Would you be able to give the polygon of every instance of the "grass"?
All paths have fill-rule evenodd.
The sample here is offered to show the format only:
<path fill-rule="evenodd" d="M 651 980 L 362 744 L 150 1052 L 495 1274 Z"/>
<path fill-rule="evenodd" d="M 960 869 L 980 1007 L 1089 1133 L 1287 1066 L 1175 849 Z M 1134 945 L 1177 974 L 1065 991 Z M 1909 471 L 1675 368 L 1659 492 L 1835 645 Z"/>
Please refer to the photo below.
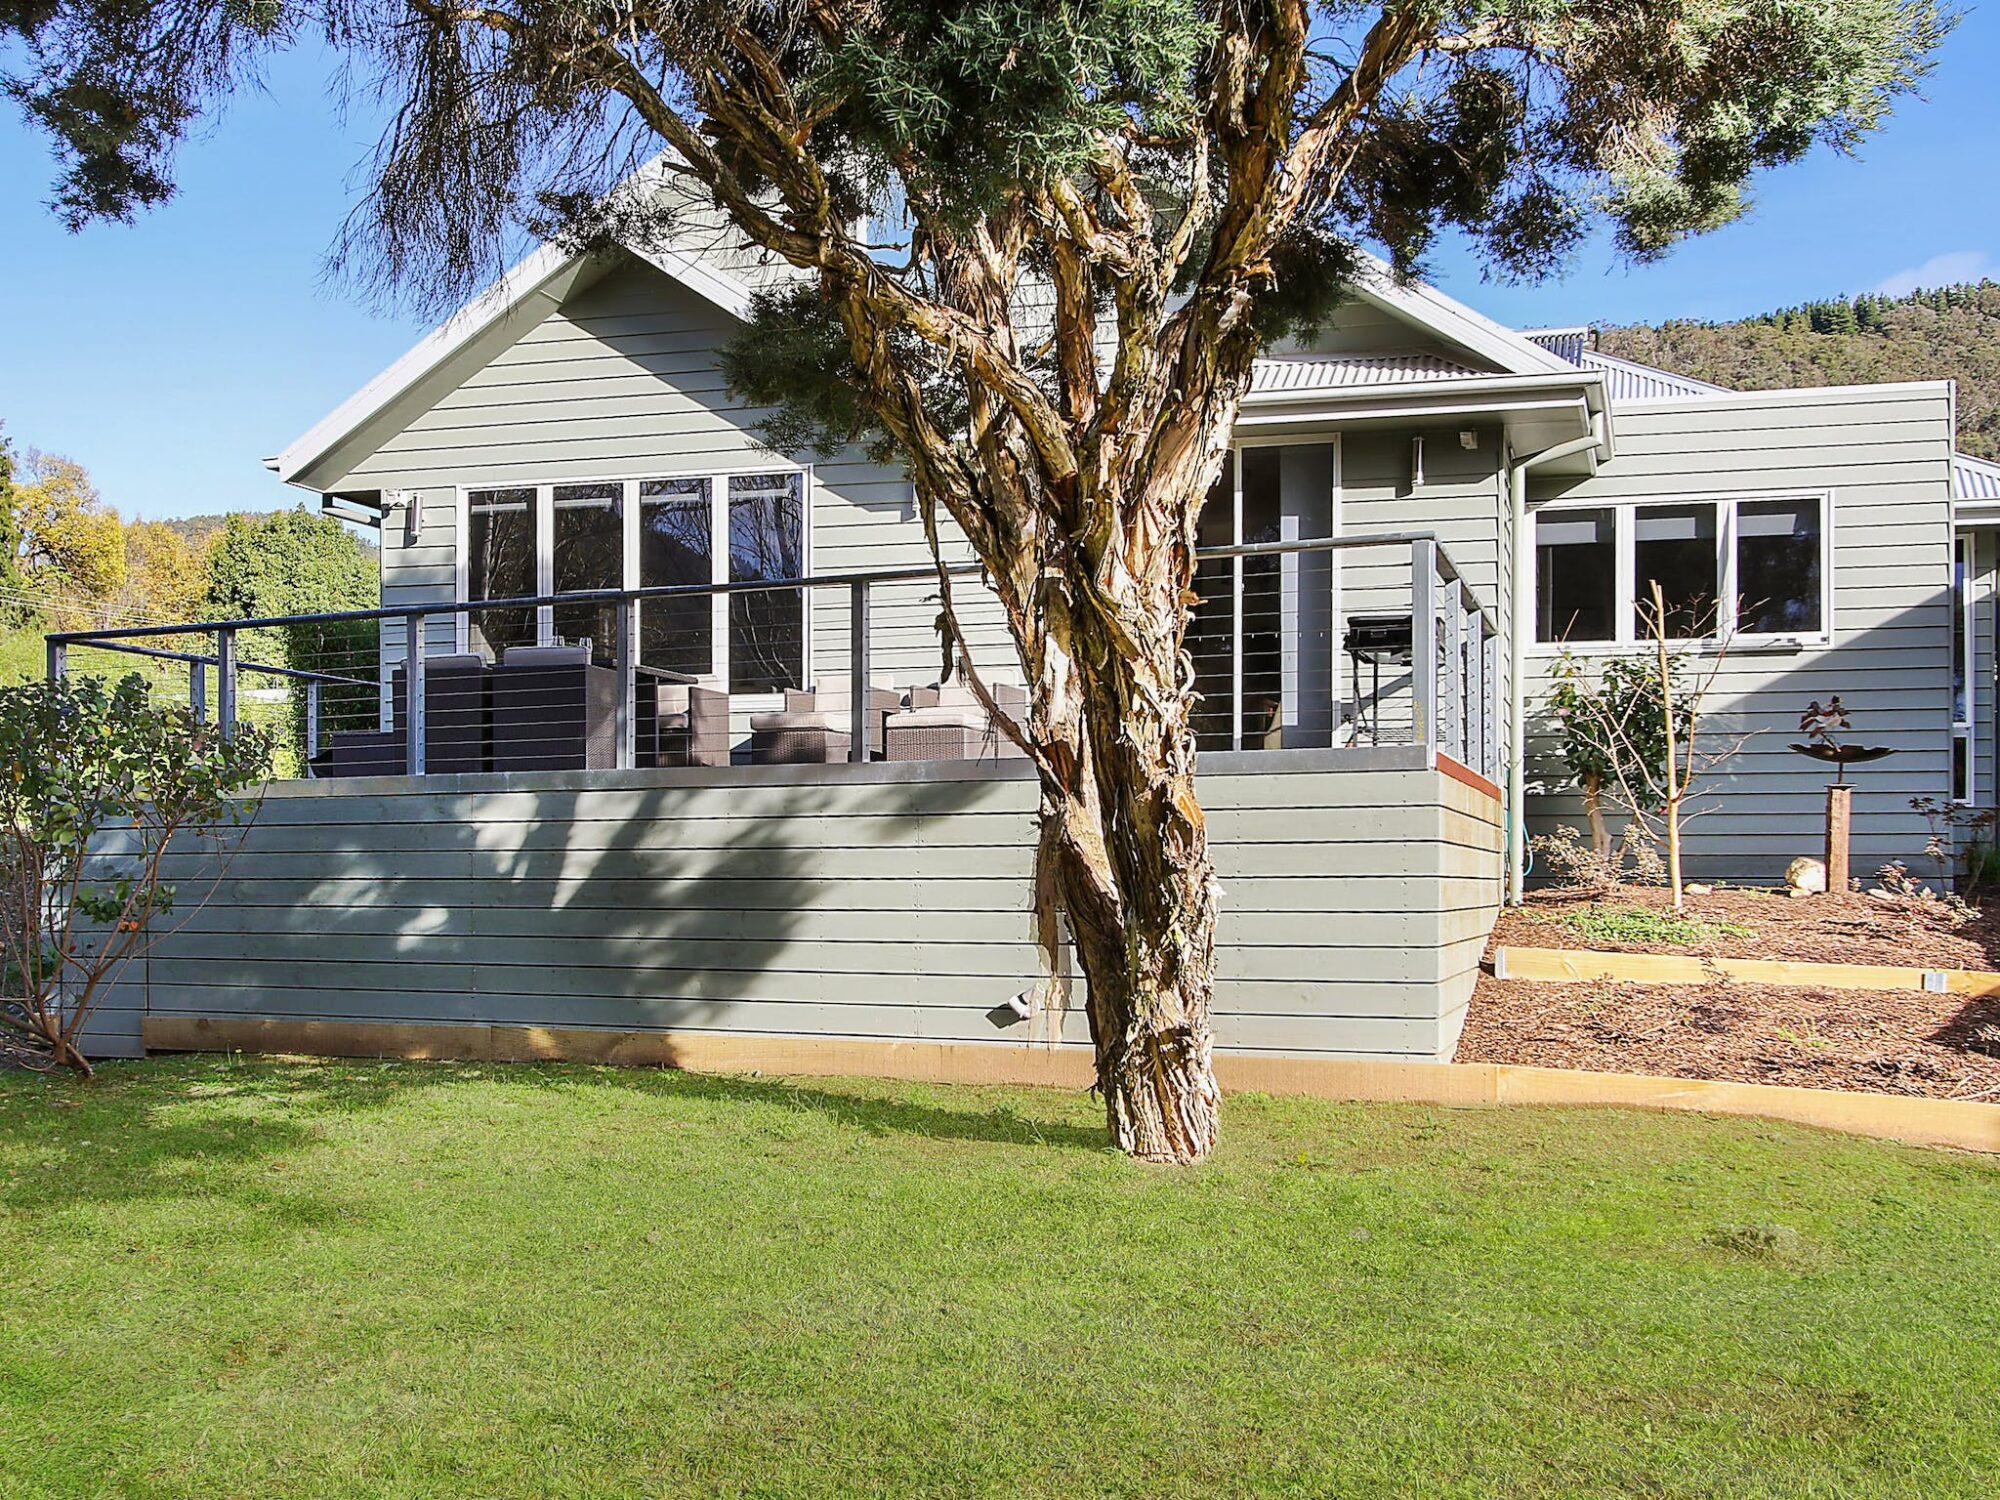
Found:
<path fill-rule="evenodd" d="M 1559 913 L 1554 919 L 1587 941 L 1677 948 L 1722 937 L 1753 936 L 1753 929 L 1738 923 L 1714 921 L 1639 906 L 1601 906 L 1596 904 Z"/>
<path fill-rule="evenodd" d="M 0 1076 L 0 1494 L 16 1497 L 1208 1496 L 1992 1496 L 1999 1471 L 2000 1165 L 1754 1122 L 1612 1112 L 1480 1111 L 1233 1099 L 1218 1159 L 1184 1174 L 1143 1169 L 1105 1152 L 1093 1104 L 1065 1093 L 496 1066 L 281 1064 L 184 1059 L 107 1066 L 99 1084 Z"/>

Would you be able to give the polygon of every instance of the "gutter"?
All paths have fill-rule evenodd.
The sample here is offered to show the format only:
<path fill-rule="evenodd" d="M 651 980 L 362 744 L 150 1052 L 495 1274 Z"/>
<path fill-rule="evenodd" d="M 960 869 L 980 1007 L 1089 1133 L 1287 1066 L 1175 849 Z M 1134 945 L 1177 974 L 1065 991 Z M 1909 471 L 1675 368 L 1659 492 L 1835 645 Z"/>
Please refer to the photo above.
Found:
<path fill-rule="evenodd" d="M 1533 600 L 1522 601 L 1521 588 L 1532 572 L 1532 543 L 1527 514 L 1527 481 L 1531 469 L 1590 450 L 1608 456 L 1610 444 L 1606 417 L 1601 411 L 1591 418 L 1591 433 L 1523 457 L 1510 465 L 1512 540 L 1512 598 L 1510 604 L 1509 746 L 1507 776 L 1507 901 L 1517 905 L 1522 901 L 1526 848 L 1524 794 L 1525 778 L 1525 664 L 1533 632 Z"/>

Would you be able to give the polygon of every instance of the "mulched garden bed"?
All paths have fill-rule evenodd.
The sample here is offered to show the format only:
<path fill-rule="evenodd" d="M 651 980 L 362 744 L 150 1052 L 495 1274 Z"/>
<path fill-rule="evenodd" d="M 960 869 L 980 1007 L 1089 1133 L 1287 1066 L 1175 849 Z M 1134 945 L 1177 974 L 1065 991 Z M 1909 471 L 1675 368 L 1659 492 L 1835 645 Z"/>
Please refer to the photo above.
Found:
<path fill-rule="evenodd" d="M 1699 986 L 1501 981 L 1481 975 L 1455 1059 L 1460 1062 L 1488 1062 L 2000 1102 L 2000 1000 L 1917 992 L 1838 991 L 1726 983 Z"/>
<path fill-rule="evenodd" d="M 1820 895 L 1796 900 L 1780 892 L 1728 887 L 1687 898 L 1685 915 L 1703 926 L 1684 941 L 1624 940 L 1606 935 L 1604 918 L 1616 919 L 1635 908 L 1666 914 L 1672 903 L 1663 889 L 1629 887 L 1598 899 L 1560 891 L 1533 892 L 1524 906 L 1503 911 L 1493 934 L 1495 945 L 1923 967 L 1992 970 L 2000 967 L 2000 898 L 1992 899 L 1968 921 L 1954 929 L 1909 902 L 1890 904 L 1862 894 Z"/>

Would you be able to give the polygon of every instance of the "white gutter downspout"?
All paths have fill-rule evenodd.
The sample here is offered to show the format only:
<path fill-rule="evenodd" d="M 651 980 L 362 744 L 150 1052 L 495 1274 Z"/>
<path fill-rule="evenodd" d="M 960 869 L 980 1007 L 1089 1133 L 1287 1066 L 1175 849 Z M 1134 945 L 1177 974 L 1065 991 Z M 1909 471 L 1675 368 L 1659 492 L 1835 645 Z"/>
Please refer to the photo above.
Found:
<path fill-rule="evenodd" d="M 1591 418 L 1591 433 L 1516 460 L 1510 467 L 1512 535 L 1512 597 L 1510 609 L 1510 702 L 1507 795 L 1508 845 L 1507 900 L 1514 905 L 1522 901 L 1526 850 L 1524 794 L 1525 774 L 1525 664 L 1534 633 L 1534 600 L 1524 599 L 1522 592 L 1532 574 L 1532 542 L 1527 513 L 1527 480 L 1530 469 L 1592 449 L 1602 451 L 1607 444 L 1606 419 L 1601 412 Z"/>

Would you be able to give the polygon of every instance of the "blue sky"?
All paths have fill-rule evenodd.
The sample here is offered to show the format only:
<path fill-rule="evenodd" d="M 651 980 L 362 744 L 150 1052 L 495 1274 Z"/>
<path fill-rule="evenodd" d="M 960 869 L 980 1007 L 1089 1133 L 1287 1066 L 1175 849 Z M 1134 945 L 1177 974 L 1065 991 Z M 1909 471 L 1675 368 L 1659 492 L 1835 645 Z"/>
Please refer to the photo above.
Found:
<path fill-rule="evenodd" d="M 321 261 L 356 193 L 356 172 L 375 136 L 373 118 L 341 119 L 328 91 L 325 59 L 300 55 L 274 69 L 266 94 L 240 99 L 221 123 L 183 153 L 179 198 L 131 226 L 103 225 L 72 236 L 37 208 L 51 173 L 43 142 L 11 117 L 0 118 L 0 188 L 8 209 L 0 250 L 6 356 L 0 363 L 0 422 L 14 443 L 66 454 L 88 466 L 106 497 L 128 515 L 158 516 L 285 505 L 295 499 L 261 464 L 424 333 L 421 320 L 367 309 L 348 289 L 323 284 Z M 1858 161 L 1825 155 L 1762 179 L 1750 218 L 1642 270 L 1622 266 L 1594 245 L 1561 282 L 1525 288 L 1488 284 L 1462 247 L 1448 247 L 1434 259 L 1437 284 L 1492 316 L 1519 325 L 1736 317 L 1814 297 L 2000 274 L 2000 205 L 1989 155 L 2000 141 L 2000 11 L 1972 12 L 1949 43 L 1924 101 L 1909 101 Z"/>

